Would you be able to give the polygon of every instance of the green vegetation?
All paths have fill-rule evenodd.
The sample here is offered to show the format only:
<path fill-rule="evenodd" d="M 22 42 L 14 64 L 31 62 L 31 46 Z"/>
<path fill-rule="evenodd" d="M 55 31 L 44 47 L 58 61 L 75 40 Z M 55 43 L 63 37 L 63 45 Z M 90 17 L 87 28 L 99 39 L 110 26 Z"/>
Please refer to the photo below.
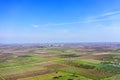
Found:
<path fill-rule="evenodd" d="M 106 54 L 102 54 L 102 52 L 97 55 L 96 50 L 94 53 L 94 49 L 91 50 L 92 54 L 88 54 L 86 49 L 86 53 L 82 51 L 79 51 L 82 49 L 74 48 L 52 47 L 43 47 L 41 48 L 37 47 L 31 49 L 34 50 L 32 53 L 18 53 L 2 54 L 0 60 L 0 80 L 119 80 L 120 78 L 120 67 L 119 63 L 120 55 L 118 54 L 112 54 L 110 53 Z M 38 52 L 33 52 L 36 51 Z"/>
<path fill-rule="evenodd" d="M 75 74 L 64 72 L 53 72 L 55 73 L 47 74 L 40 76 L 33 77 L 22 79 L 23 80 L 92 80 L 83 76 L 77 75 L 79 74 Z"/>

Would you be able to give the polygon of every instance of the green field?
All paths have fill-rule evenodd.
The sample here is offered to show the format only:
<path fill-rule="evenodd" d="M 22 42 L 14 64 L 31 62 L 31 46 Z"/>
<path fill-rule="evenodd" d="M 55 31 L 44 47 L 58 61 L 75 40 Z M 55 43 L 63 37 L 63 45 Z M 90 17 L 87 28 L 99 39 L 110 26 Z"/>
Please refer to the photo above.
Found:
<path fill-rule="evenodd" d="M 2 57 L 0 57 L 0 80 L 119 80 L 120 78 L 120 64 L 119 60 L 120 58 L 120 54 L 114 53 L 114 54 L 110 52 L 105 52 L 108 54 L 103 54 L 103 52 L 96 52 L 93 48 L 91 52 L 85 51 L 79 51 L 82 49 L 77 48 L 65 47 L 67 48 L 59 47 L 52 47 L 42 48 L 34 47 L 36 48 L 32 48 L 33 52 L 21 53 L 14 52 L 10 54 L 2 54 Z M 29 50 L 31 50 L 30 48 Z"/>

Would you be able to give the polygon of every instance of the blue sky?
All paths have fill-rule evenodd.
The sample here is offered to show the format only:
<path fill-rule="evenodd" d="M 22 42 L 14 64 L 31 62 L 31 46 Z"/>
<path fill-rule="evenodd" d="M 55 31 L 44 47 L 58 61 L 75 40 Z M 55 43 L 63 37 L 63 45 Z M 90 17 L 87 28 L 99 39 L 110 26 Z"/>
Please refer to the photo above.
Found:
<path fill-rule="evenodd" d="M 120 0 L 0 0 L 0 43 L 37 43 L 64 42 L 120 42 Z"/>

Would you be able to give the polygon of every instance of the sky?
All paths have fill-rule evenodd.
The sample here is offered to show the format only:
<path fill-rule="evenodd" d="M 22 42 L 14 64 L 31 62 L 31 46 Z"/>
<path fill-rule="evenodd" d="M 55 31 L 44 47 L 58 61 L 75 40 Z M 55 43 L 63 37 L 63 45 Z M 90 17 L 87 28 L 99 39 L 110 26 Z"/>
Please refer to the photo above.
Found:
<path fill-rule="evenodd" d="M 120 0 L 0 0 L 0 43 L 57 43 L 68 42 L 66 43 L 75 42 L 120 42 Z"/>

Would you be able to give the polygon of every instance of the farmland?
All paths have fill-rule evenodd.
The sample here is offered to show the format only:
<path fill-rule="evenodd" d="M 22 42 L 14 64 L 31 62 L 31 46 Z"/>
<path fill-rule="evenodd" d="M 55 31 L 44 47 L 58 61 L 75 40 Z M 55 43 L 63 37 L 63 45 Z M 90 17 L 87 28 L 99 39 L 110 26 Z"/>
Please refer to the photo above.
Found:
<path fill-rule="evenodd" d="M 103 44 L 105 43 L 94 44 L 96 43 L 83 44 L 77 43 L 79 44 L 64 44 L 60 43 L 62 44 L 30 44 L 24 45 L 26 44 L 16 45 L 0 45 L 0 80 L 119 80 L 120 78 L 120 46 L 118 43 L 114 43 L 110 44 L 111 43 Z"/>

